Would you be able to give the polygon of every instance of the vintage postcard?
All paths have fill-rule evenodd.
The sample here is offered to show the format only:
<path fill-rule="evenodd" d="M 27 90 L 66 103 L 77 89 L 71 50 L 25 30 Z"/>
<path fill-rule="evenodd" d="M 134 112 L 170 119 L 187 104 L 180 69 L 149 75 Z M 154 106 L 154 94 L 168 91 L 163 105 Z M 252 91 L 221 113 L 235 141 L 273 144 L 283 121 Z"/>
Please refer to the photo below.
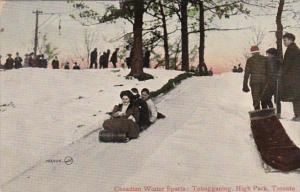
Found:
<path fill-rule="evenodd" d="M 300 0 L 0 0 L 0 192 L 241 192 L 300 192 Z"/>

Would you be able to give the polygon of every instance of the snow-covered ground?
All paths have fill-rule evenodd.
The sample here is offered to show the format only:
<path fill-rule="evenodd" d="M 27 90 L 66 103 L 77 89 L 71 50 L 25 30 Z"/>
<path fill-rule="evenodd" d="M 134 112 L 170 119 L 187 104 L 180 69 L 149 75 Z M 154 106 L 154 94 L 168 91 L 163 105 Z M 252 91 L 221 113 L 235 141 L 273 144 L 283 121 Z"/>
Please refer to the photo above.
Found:
<path fill-rule="evenodd" d="M 63 159 L 67 156 L 72 157 L 74 161 L 72 165 L 67 165 L 63 163 L 51 163 L 42 161 L 1 186 L 4 192 L 19 192 L 23 191 L 40 192 L 56 191 L 60 192 L 71 191 L 78 192 L 87 191 L 91 192 L 130 191 L 146 191 L 144 186 L 166 188 L 162 191 L 190 191 L 207 191 L 205 187 L 220 188 L 213 191 L 265 191 L 263 187 L 273 192 L 276 187 L 285 187 L 286 191 L 300 192 L 300 174 L 294 173 L 265 173 L 261 165 L 254 141 L 250 136 L 251 132 L 248 112 L 251 108 L 251 95 L 241 92 L 242 74 L 223 74 L 212 77 L 194 77 L 186 80 L 170 93 L 158 99 L 158 109 L 168 117 L 164 120 L 160 120 L 140 135 L 139 139 L 133 140 L 126 144 L 107 144 L 98 142 L 98 133 L 96 132 L 83 139 L 58 151 L 50 159 Z M 40 154 L 51 154 L 59 147 L 65 145 L 99 125 L 105 117 L 104 112 L 119 100 L 118 95 L 120 90 L 136 86 L 157 89 L 170 77 L 174 76 L 179 72 L 165 71 L 146 71 L 160 76 L 159 85 L 150 82 L 124 81 L 121 77 L 117 77 L 118 73 L 91 71 L 77 72 L 53 71 L 21 71 L 2 74 L 1 89 L 6 91 L 1 96 L 1 104 L 13 101 L 15 106 L 7 107 L 6 111 L 1 113 L 1 177 L 5 178 L 18 165 L 30 162 L 30 154 L 33 159 L 44 157 Z M 292 105 L 284 102 L 283 107 L 282 122 L 287 132 L 296 145 L 300 147 L 300 124 L 289 120 L 292 116 Z M 74 133 L 78 124 L 83 124 L 79 132 Z M 124 83 L 124 87 L 115 87 L 111 85 Z M 34 82 L 27 85 L 23 82 L 29 80 Z M 6 162 L 14 159 L 19 162 Z M 15 120 L 8 119 L 15 115 Z M 47 82 L 40 79 L 47 78 Z M 79 95 L 84 98 L 78 100 Z M 29 98 L 29 102 L 23 100 Z M 15 86 L 16 90 L 10 87 Z"/>
<path fill-rule="evenodd" d="M 114 104 L 120 102 L 119 94 L 121 90 L 130 89 L 136 86 L 140 90 L 145 87 L 151 90 L 157 90 L 170 79 L 181 73 L 180 71 L 150 70 L 145 71 L 155 76 L 154 80 L 140 82 L 136 80 L 127 80 L 124 78 L 130 71 L 122 69 L 116 69 L 117 72 L 112 72 L 114 69 L 98 70 L 58 70 L 30 68 L 23 69 L 0 72 L 1 78 L 0 96 L 1 114 L 1 145 L 0 149 L 1 155 L 1 184 L 30 167 L 36 164 L 38 161 L 55 152 L 59 149 L 82 137 L 102 125 L 103 120 L 108 117 L 105 113 L 111 110 Z"/>

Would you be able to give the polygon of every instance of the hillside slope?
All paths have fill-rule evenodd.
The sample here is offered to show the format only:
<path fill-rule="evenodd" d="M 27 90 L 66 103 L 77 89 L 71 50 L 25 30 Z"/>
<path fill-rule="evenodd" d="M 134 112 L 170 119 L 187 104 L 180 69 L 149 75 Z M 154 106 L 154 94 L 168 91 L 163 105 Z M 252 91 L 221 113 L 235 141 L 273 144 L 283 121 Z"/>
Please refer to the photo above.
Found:
<path fill-rule="evenodd" d="M 5 192 L 31 191 L 35 192 L 58 191 L 87 191 L 91 192 L 130 191 L 146 191 L 143 186 L 166 188 L 160 191 L 181 191 L 195 191 L 193 186 L 198 186 L 200 191 L 210 191 L 204 187 L 223 187 L 222 191 L 237 191 L 234 187 L 241 186 L 246 190 L 247 186 L 258 189 L 265 187 L 272 191 L 272 186 L 285 187 L 293 187 L 296 191 L 300 191 L 299 174 L 293 173 L 288 174 L 278 173 L 266 174 L 263 169 L 253 140 L 250 136 L 251 132 L 248 111 L 252 109 L 250 94 L 241 93 L 242 76 L 238 74 L 225 74 L 212 77 L 194 77 L 185 81 L 174 90 L 157 100 L 159 110 L 168 117 L 163 120 L 159 120 L 146 131 L 142 133 L 139 139 L 133 140 L 126 144 L 111 144 L 99 143 L 97 139 L 98 133 L 96 132 L 83 139 L 61 150 L 49 159 L 64 159 L 67 155 L 73 158 L 73 164 L 41 162 L 3 185 L 1 189 Z M 292 140 L 300 147 L 300 136 L 299 123 L 289 121 L 292 116 L 292 105 L 284 103 L 283 108 L 283 119 L 281 120 Z M 200 186 L 205 188 L 200 190 Z"/>

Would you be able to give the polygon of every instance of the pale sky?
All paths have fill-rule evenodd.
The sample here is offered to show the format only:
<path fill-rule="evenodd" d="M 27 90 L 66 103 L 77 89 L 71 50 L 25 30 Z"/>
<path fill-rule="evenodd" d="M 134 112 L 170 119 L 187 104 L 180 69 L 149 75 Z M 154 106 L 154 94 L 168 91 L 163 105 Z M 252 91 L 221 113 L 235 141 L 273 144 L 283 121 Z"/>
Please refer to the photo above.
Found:
<path fill-rule="evenodd" d="M 33 44 L 35 21 L 35 15 L 31 12 L 38 8 L 45 13 L 57 13 L 54 15 L 41 15 L 39 20 L 40 30 L 41 34 L 47 34 L 49 40 L 58 50 L 60 54 L 58 58 L 67 59 L 78 60 L 78 57 L 85 57 L 86 53 L 84 45 L 84 31 L 87 30 L 97 34 L 97 42 L 95 46 L 102 52 L 108 49 L 112 50 L 116 47 L 123 45 L 123 40 L 112 43 L 108 41 L 120 37 L 124 32 L 128 32 L 132 30 L 132 26 L 120 19 L 116 24 L 101 24 L 88 27 L 84 27 L 70 17 L 69 14 L 74 12 L 73 7 L 65 1 L 6 1 L 0 0 L 0 28 L 4 28 L 4 32 L 0 32 L 0 54 L 5 57 L 8 52 L 14 54 L 18 51 L 22 55 L 28 52 L 32 52 Z M 208 32 L 206 40 L 206 62 L 210 68 L 211 65 L 214 70 L 221 71 L 229 70 L 240 62 L 244 65 L 244 61 L 243 54 L 250 48 L 249 42 L 253 37 L 253 29 L 262 30 L 266 34 L 263 42 L 260 47 L 263 53 L 267 48 L 276 46 L 274 33 L 270 32 L 276 29 L 274 15 L 266 16 L 256 16 L 246 17 L 242 15 L 215 22 L 218 27 L 225 28 L 250 27 L 254 28 L 248 30 L 220 32 L 221 31 Z M 99 13 L 103 13 L 105 8 L 111 2 L 91 2 L 87 2 L 87 4 L 94 7 Z M 296 43 L 300 44 L 300 28 L 289 28 L 285 30 L 293 33 L 297 36 Z M 190 46 L 198 45 L 198 35 L 190 35 Z M 284 25 L 296 26 L 296 20 L 290 19 L 284 19 Z M 170 37 L 171 42 L 176 38 L 181 36 L 179 32 Z M 295 10 L 300 10 L 300 1 L 294 5 Z M 253 10 L 252 14 L 264 14 L 257 10 Z M 61 21 L 61 36 L 58 29 L 59 21 Z M 174 17 L 174 22 L 169 25 L 175 25 L 176 21 L 176 17 Z M 298 27 L 300 25 L 298 20 Z"/>

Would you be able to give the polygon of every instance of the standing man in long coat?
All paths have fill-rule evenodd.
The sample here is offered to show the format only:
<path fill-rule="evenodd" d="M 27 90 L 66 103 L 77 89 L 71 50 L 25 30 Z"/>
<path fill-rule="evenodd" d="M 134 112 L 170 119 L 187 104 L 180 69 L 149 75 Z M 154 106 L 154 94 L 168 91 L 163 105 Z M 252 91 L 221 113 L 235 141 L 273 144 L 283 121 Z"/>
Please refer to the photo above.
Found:
<path fill-rule="evenodd" d="M 55 69 L 59 69 L 59 61 L 57 56 L 55 56 L 55 57 L 52 61 L 52 68 Z"/>
<path fill-rule="evenodd" d="M 105 63 L 104 68 L 108 68 L 110 55 L 110 49 L 108 49 L 105 55 Z"/>
<path fill-rule="evenodd" d="M 116 68 L 116 64 L 118 60 L 118 54 L 119 48 L 116 48 L 112 55 L 110 60 L 113 64 L 114 68 Z"/>
<path fill-rule="evenodd" d="M 283 40 L 284 44 L 287 48 L 286 52 L 285 52 L 283 64 L 282 69 L 282 81 L 281 100 L 287 102 L 292 102 L 295 116 L 292 120 L 296 121 L 300 121 L 300 51 L 298 47 L 295 43 L 295 39 L 296 39 L 295 35 L 294 35 L 290 33 L 286 33 L 283 37 Z"/>
<path fill-rule="evenodd" d="M 148 48 L 146 46 L 146 49 L 144 55 L 143 61 L 144 60 L 143 62 L 145 63 L 143 63 L 145 68 L 149 68 L 150 66 L 150 56 L 151 54 Z"/>
<path fill-rule="evenodd" d="M 91 52 L 90 59 L 90 68 L 94 68 L 93 67 L 95 64 L 95 69 L 97 69 L 97 59 L 98 53 L 97 52 L 97 48 L 96 48 Z"/>
<path fill-rule="evenodd" d="M 22 68 L 22 63 L 23 59 L 20 57 L 18 52 L 16 53 L 15 62 L 15 67 L 16 69 L 21 68 Z"/>

